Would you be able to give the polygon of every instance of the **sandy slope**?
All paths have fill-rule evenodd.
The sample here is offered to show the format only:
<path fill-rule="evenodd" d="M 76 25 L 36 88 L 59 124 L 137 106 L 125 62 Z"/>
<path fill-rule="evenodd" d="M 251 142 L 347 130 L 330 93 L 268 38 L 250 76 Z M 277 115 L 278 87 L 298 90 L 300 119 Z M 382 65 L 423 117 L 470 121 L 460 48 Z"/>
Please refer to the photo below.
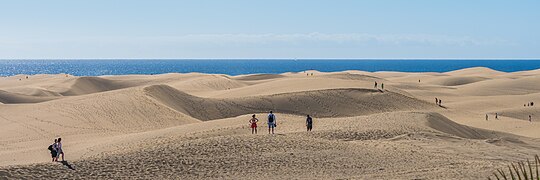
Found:
<path fill-rule="evenodd" d="M 510 162 L 529 158 L 540 151 L 540 117 L 539 103 L 532 107 L 522 105 L 531 102 L 540 103 L 540 71 L 505 73 L 483 68 L 472 68 L 444 73 L 418 73 L 349 71 L 329 73 L 313 71 L 295 73 L 230 76 L 193 73 L 179 74 L 78 77 L 67 75 L 22 75 L 0 78 L 0 178 L 132 178 L 155 179 L 167 178 L 192 179 L 196 178 L 259 179 L 274 178 L 278 179 L 305 178 L 332 179 L 338 178 L 367 179 L 473 179 L 484 178 L 498 168 L 503 167 Z M 56 137 L 63 137 L 68 164 L 51 163 L 46 147 Z M 268 109 L 277 112 L 278 127 L 276 135 L 267 135 L 265 117 Z M 261 119 L 258 136 L 250 134 L 247 121 L 253 112 Z M 305 132 L 305 113 L 315 117 L 314 132 Z M 385 84 L 385 91 L 373 88 L 374 81 Z M 443 99 L 443 107 L 433 104 L 435 97 Z M 528 122 L 528 115 L 533 115 L 533 122 Z M 493 118 L 496 112 L 500 119 Z"/>

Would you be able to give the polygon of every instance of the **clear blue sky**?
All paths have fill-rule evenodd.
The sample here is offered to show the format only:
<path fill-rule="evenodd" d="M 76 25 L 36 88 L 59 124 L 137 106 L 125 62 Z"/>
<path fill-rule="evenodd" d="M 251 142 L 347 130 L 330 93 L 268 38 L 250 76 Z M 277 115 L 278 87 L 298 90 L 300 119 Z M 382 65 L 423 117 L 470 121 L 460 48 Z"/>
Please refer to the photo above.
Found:
<path fill-rule="evenodd" d="M 358 0 L 321 1 L 317 0 L 239 0 L 147 1 L 125 0 L 60 1 L 27 0 L 23 1 L 3 1 L 0 5 L 0 59 L 42 58 L 540 58 L 540 0 L 511 1 L 507 0 Z"/>

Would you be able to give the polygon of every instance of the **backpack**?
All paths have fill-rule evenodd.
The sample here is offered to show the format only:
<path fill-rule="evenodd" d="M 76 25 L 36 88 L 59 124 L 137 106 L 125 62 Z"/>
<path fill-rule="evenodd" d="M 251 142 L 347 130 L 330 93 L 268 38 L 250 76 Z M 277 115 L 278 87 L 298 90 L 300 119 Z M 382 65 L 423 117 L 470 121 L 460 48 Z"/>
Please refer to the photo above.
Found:
<path fill-rule="evenodd" d="M 268 121 L 271 123 L 275 122 L 274 121 L 274 115 L 272 114 L 270 114 L 268 118 Z"/>
<path fill-rule="evenodd" d="M 51 151 L 53 150 L 53 145 L 52 144 L 48 146 L 48 150 Z"/>

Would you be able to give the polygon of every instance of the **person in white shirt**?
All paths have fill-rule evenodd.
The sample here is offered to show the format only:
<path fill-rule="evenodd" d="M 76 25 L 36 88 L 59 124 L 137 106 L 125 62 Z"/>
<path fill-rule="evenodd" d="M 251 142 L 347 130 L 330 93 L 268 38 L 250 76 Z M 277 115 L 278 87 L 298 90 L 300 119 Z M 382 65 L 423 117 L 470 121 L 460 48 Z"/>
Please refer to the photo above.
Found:
<path fill-rule="evenodd" d="M 58 138 L 57 146 L 56 150 L 57 148 L 57 154 L 56 161 L 58 158 L 58 156 L 62 155 L 62 161 L 66 161 L 64 159 L 64 153 L 62 147 L 61 138 Z"/>

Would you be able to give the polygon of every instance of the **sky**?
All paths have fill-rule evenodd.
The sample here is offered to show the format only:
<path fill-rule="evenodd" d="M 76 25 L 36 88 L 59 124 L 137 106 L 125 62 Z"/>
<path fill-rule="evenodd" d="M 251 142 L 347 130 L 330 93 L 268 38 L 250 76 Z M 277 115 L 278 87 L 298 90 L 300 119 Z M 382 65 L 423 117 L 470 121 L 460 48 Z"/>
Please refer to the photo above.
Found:
<path fill-rule="evenodd" d="M 50 1 L 36 0 L 14 1 L 1 0 L 0 5 L 0 59 L 61 59 L 126 58 L 151 59 L 170 58 L 189 59 L 272 58 L 298 59 L 309 58 L 363 59 L 444 58 L 456 59 L 479 58 L 496 58 L 501 59 L 540 58 L 540 0 L 509 1 L 505 0 L 335 0 L 226 0 L 167 1 L 163 0 L 142 1 L 132 0 L 98 0 L 86 1 L 60 0 Z"/>

